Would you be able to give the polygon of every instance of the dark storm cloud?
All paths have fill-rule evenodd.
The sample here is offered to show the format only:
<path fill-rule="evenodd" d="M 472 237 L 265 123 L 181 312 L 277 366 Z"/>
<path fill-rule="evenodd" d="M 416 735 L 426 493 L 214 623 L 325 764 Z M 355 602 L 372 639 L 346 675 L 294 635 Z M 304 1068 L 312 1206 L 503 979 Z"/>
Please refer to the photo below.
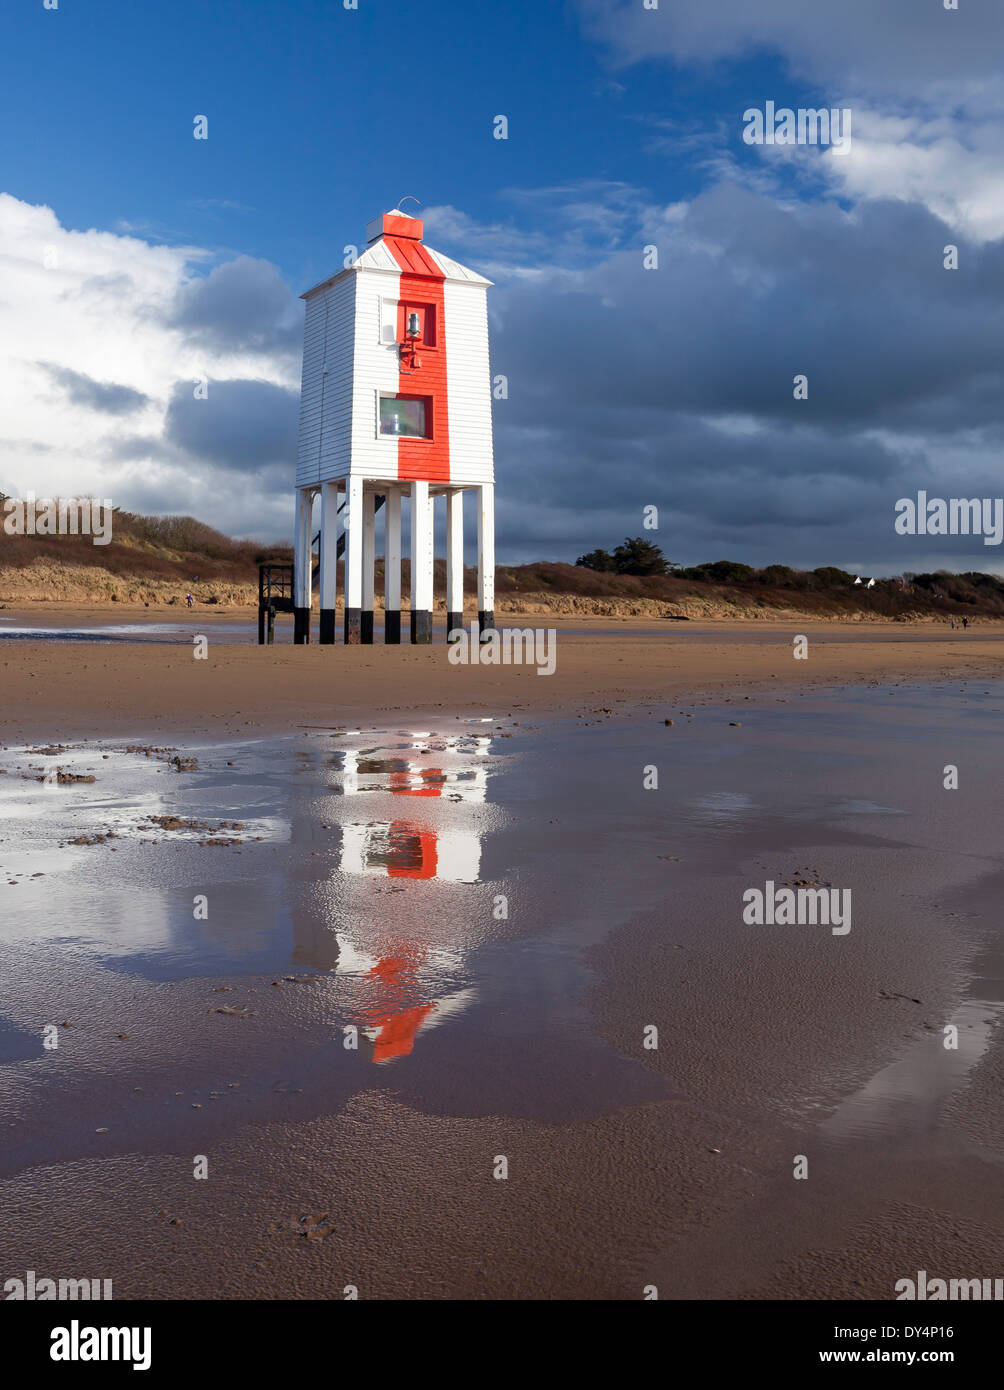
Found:
<path fill-rule="evenodd" d="M 506 292 L 504 332 L 518 343 L 527 380 L 512 409 L 530 419 L 557 372 L 575 403 L 596 402 L 598 381 L 619 407 L 750 413 L 788 421 L 827 421 L 834 427 L 886 423 L 1000 363 L 1004 324 L 989 297 L 1001 288 L 1001 248 L 961 247 L 966 274 L 943 269 L 943 245 L 960 239 L 918 206 L 892 203 L 866 204 L 852 217 L 831 203 L 789 210 L 735 185 L 722 185 L 694 201 L 686 218 L 659 245 L 659 269 L 644 270 L 641 247 L 612 257 L 569 289 L 512 288 Z M 800 372 L 810 376 L 809 402 L 792 400 L 793 377 Z"/>
<path fill-rule="evenodd" d="M 131 462 L 149 459 L 160 460 L 170 460 L 177 453 L 158 436 L 128 436 L 120 439 L 111 438 L 105 441 L 103 448 L 103 455 L 109 462 Z"/>
<path fill-rule="evenodd" d="M 196 399 L 191 382 L 178 382 L 174 387 L 165 418 L 164 438 L 194 459 L 227 470 L 260 474 L 271 467 L 286 470 L 279 474 L 290 488 L 295 465 L 298 393 L 263 380 L 237 380 L 209 381 L 207 399 Z"/>
<path fill-rule="evenodd" d="M 299 349 L 302 335 L 302 307 L 272 263 L 245 255 L 215 268 L 206 276 L 191 282 L 180 289 L 169 321 L 170 325 L 184 331 L 187 337 L 217 351 L 292 352 Z"/>
<path fill-rule="evenodd" d="M 128 414 L 148 404 L 150 398 L 143 393 L 125 385 L 98 381 L 87 375 L 56 364 L 41 362 L 36 364 L 45 371 L 56 386 L 63 391 L 72 403 L 115 416 Z"/>
<path fill-rule="evenodd" d="M 892 551 L 892 513 L 887 494 L 897 496 L 901 462 L 873 440 L 859 443 L 850 472 L 842 444 L 814 430 L 766 430 L 754 437 L 730 436 L 691 416 L 664 415 L 662 432 L 621 444 L 607 436 L 583 437 L 577 453 L 562 436 L 534 449 L 531 465 L 509 465 L 502 426 L 498 461 L 500 549 L 528 560 L 542 555 L 570 560 L 600 544 L 608 548 L 626 535 L 641 533 L 643 507 L 655 503 L 661 516 L 658 540 L 669 558 L 685 565 L 706 559 L 731 558 L 757 564 L 779 561 L 812 567 L 844 561 L 874 545 L 880 553 Z"/>
<path fill-rule="evenodd" d="M 786 208 L 736 185 L 721 185 L 698 198 L 659 243 L 660 269 L 644 271 L 641 248 L 616 255 L 573 283 L 511 285 L 498 293 L 501 325 L 493 345 L 493 370 L 509 377 L 509 399 L 496 404 L 500 544 L 505 551 L 566 557 L 638 533 L 644 504 L 661 506 L 666 553 L 685 563 L 731 554 L 752 563 L 884 563 L 888 570 L 910 566 L 910 543 L 892 532 L 893 503 L 925 486 L 942 495 L 999 495 L 1004 424 L 1004 330 L 998 308 L 1004 273 L 1002 246 L 969 246 L 921 207 L 900 203 L 868 203 L 850 216 L 832 202 Z M 1000 561 L 991 549 L 948 540 L 956 553 L 976 553 L 983 568 Z M 943 247 L 959 243 L 964 272 L 943 269 Z M 809 377 L 809 400 L 793 400 L 795 374 Z"/>

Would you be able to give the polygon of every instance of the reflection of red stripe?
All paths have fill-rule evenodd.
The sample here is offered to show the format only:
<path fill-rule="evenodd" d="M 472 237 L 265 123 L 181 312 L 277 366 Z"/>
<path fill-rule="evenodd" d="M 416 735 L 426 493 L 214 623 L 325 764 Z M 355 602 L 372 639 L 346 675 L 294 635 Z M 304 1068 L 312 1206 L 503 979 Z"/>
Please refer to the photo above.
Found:
<path fill-rule="evenodd" d="M 435 1004 L 429 1004 L 417 1007 L 390 1018 L 384 1022 L 374 1043 L 373 1063 L 377 1063 L 408 1055 L 412 1052 L 417 1032 L 427 1015 L 434 1010 Z"/>
<path fill-rule="evenodd" d="M 390 850 L 388 855 L 387 872 L 389 877 L 406 877 L 416 879 L 434 879 L 437 871 L 437 835 L 433 832 L 423 832 L 406 822 L 395 822 L 391 827 L 389 836 Z"/>
<path fill-rule="evenodd" d="M 429 440 L 401 437 L 398 441 L 398 476 L 402 480 L 450 481 L 449 441 L 444 292 L 445 275 L 421 243 L 409 238 L 384 236 L 383 242 L 400 266 L 400 302 L 403 307 L 411 299 L 434 307 L 436 323 L 436 346 L 432 348 L 420 345 L 417 351 L 423 366 L 399 374 L 399 394 L 431 397 L 433 438 Z M 403 308 L 399 312 L 398 340 L 403 340 Z"/>
<path fill-rule="evenodd" d="M 412 1050 L 417 1032 L 425 1018 L 437 1007 L 431 1001 L 405 1009 L 400 1008 L 410 994 L 414 998 L 416 973 L 425 959 L 425 950 L 416 944 L 405 941 L 398 953 L 382 957 L 365 977 L 379 982 L 379 990 L 376 997 L 363 1013 L 365 1024 L 380 1027 L 374 1043 L 373 1062 L 385 1061 L 409 1054 Z"/>
<path fill-rule="evenodd" d="M 436 797 L 442 794 L 442 772 L 438 769 L 427 769 L 420 772 L 420 785 L 411 784 L 411 773 L 392 773 L 389 780 L 389 789 L 393 794 Z"/>

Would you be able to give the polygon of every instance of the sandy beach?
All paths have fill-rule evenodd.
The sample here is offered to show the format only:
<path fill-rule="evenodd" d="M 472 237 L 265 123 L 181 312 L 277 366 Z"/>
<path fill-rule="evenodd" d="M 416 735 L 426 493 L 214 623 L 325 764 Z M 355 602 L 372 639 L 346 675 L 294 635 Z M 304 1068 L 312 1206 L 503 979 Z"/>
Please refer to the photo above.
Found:
<path fill-rule="evenodd" d="M 1004 655 L 1004 624 L 985 623 L 964 633 L 940 626 L 891 623 L 685 624 L 603 619 L 567 621 L 531 616 L 510 625 L 556 630 L 558 656 L 553 676 L 540 676 L 532 665 L 450 666 L 444 641 L 430 647 L 347 646 L 294 648 L 288 639 L 264 650 L 254 647 L 254 622 L 232 616 L 142 619 L 103 609 L 41 605 L 9 614 L 10 623 L 0 625 L 0 666 L 5 696 L 0 714 L 0 733 L 6 738 L 90 737 L 105 732 L 185 731 L 222 736 L 254 727 L 262 732 L 404 711 L 490 714 L 516 707 L 541 713 L 588 713 L 616 703 L 660 707 L 668 700 L 769 694 L 775 684 L 794 684 L 801 690 L 829 685 L 922 679 L 978 679 L 999 673 Z M 98 645 L 28 639 L 2 642 L 4 627 L 42 627 L 96 634 L 106 628 L 118 640 Z M 163 644 L 129 639 L 122 625 L 175 631 Z M 195 660 L 193 634 L 205 634 L 209 640 L 207 660 Z M 807 658 L 794 659 L 794 638 L 808 637 Z"/>
<path fill-rule="evenodd" d="M 200 619 L 210 655 L 196 661 L 184 632 L 169 641 L 1 639 L 0 863 L 4 913 L 0 1102 L 13 1123 L 0 1170 L 5 1266 L 112 1276 L 119 1298 L 338 1298 L 352 1285 L 367 1299 L 640 1299 L 651 1285 L 666 1299 L 892 1299 L 895 1280 L 919 1271 L 995 1275 L 1004 1224 L 999 819 L 1002 628 L 956 633 L 899 625 L 748 625 L 558 624 L 557 669 L 451 667 L 444 648 L 256 648 Z M 852 888 L 855 919 L 846 937 L 819 926 L 744 924 L 742 892 L 770 881 Z M 116 625 L 122 615 L 60 615 L 69 628 Z M 960 790 L 943 789 L 944 765 L 959 766 Z M 796 635 L 808 636 L 808 659 L 792 657 Z M 55 1025 L 59 1048 L 43 1048 L 44 1025 Z M 944 1027 L 959 1028 L 959 1048 L 943 1047 Z"/>

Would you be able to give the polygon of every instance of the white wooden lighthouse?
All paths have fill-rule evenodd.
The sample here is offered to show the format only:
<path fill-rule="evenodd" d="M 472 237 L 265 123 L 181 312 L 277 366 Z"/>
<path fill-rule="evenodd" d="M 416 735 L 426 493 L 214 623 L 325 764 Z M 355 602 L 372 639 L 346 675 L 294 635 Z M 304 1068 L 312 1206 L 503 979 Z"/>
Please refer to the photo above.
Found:
<path fill-rule="evenodd" d="M 476 491 L 478 523 L 478 606 L 481 631 L 494 626 L 494 479 L 487 313 L 488 280 L 423 244 L 423 222 L 394 210 L 368 224 L 368 248 L 345 269 L 307 291 L 298 451 L 294 591 L 294 641 L 310 641 L 315 496 L 320 493 L 320 642 L 334 643 L 338 554 L 344 549 L 344 639 L 346 643 L 373 642 L 374 572 L 377 512 L 384 510 L 385 642 L 400 643 L 402 502 L 407 499 L 410 534 L 410 626 L 412 643 L 432 641 L 434 508 L 438 498 L 445 499 L 447 548 L 447 632 L 463 626 L 463 491 Z"/>

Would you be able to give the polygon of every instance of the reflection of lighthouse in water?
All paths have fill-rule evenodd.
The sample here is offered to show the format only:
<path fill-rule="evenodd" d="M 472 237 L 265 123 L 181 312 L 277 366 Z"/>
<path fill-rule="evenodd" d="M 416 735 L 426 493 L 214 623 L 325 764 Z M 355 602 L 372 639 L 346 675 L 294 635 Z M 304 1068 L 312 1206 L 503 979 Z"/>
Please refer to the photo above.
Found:
<path fill-rule="evenodd" d="M 359 1010 L 358 1021 L 361 1036 L 374 1063 L 387 1062 L 411 1054 L 419 1031 L 425 1031 L 464 1011 L 477 996 L 475 988 L 460 989 L 433 999 L 428 998 L 419 977 L 422 968 L 450 966 L 457 971 L 460 960 L 448 961 L 441 952 L 430 952 L 412 942 L 404 942 L 375 961 L 365 973 L 366 997 Z"/>
<path fill-rule="evenodd" d="M 404 757 L 379 758 L 347 748 L 343 753 L 340 790 L 346 797 L 380 792 L 417 799 L 410 808 L 412 815 L 391 820 L 342 825 L 340 868 L 343 873 L 393 879 L 475 883 L 479 879 L 481 844 L 476 829 L 442 827 L 420 812 L 427 798 L 473 806 L 486 801 L 488 737 L 441 738 L 429 745 L 426 735 L 414 735 Z M 349 948 L 340 966 L 352 968 L 366 984 L 358 1016 L 361 1038 L 366 1041 L 373 1063 L 385 1063 L 411 1054 L 418 1034 L 465 1010 L 477 995 L 474 988 L 463 988 L 431 998 L 421 976 L 460 976 L 463 962 L 457 953 L 433 950 L 413 939 L 395 940 L 375 958 Z M 454 771 L 429 765 L 426 759 L 437 752 L 465 755 L 465 765 Z"/>
<path fill-rule="evenodd" d="M 455 979 L 463 974 L 463 958 L 459 953 L 432 949 L 412 939 L 402 939 L 386 943 L 379 958 L 360 951 L 345 938 L 339 935 L 339 973 L 356 975 L 364 985 L 354 1020 L 373 1063 L 387 1062 L 411 1054 L 419 1031 L 425 1031 L 464 1011 L 477 997 L 476 987 L 443 989 L 441 982 L 435 986 L 435 998 L 429 980 Z"/>
<path fill-rule="evenodd" d="M 394 878 L 431 879 L 458 882 L 477 882 L 480 865 L 480 837 L 475 830 L 433 828 L 402 817 L 393 821 L 343 825 L 340 868 L 344 873 L 384 875 Z M 486 796 L 487 768 L 478 764 L 455 771 L 444 771 L 412 758 L 376 759 L 345 749 L 342 771 L 342 794 L 352 796 L 378 789 L 399 796 L 418 798 L 443 798 L 453 803 L 483 804 Z M 464 749 L 480 759 L 487 754 L 490 738 L 463 739 Z M 453 753 L 460 739 L 443 739 L 436 748 Z M 412 748 L 421 755 L 424 745 L 416 742 Z"/>
<path fill-rule="evenodd" d="M 342 833 L 341 870 L 353 874 L 385 875 L 391 878 L 432 879 L 457 882 L 477 882 L 480 863 L 480 839 L 476 833 L 464 831 L 431 831 L 409 821 L 400 820 L 394 822 L 344 826 Z"/>

